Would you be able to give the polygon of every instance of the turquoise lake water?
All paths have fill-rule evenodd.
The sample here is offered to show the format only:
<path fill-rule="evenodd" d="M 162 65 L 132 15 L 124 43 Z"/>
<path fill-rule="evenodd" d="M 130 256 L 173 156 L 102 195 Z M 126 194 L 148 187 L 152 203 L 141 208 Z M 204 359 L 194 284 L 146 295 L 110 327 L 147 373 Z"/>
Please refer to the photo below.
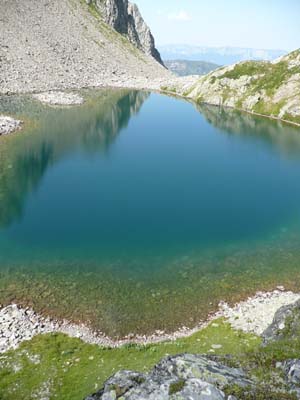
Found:
<path fill-rule="evenodd" d="M 215 107 L 199 106 L 180 100 L 155 94 L 123 91 L 85 91 L 86 105 L 73 108 L 53 108 L 41 105 L 25 97 L 0 98 L 0 112 L 10 113 L 25 119 L 25 131 L 9 138 L 0 138 L 0 302 L 7 303 L 14 301 L 31 305 L 41 312 L 88 322 L 94 327 L 112 336 L 122 336 L 130 332 L 149 333 L 157 329 L 173 330 L 183 325 L 192 326 L 212 310 L 222 298 L 233 300 L 263 287 L 284 283 L 297 287 L 300 246 L 300 129 L 274 121 Z"/>

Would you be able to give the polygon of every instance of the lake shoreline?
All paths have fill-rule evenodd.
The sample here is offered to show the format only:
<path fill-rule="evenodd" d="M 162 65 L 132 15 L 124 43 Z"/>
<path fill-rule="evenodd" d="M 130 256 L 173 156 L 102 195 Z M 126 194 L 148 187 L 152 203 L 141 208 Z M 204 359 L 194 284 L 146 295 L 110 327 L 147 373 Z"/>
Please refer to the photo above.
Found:
<path fill-rule="evenodd" d="M 241 108 L 232 107 L 225 105 L 219 105 L 214 103 L 202 102 L 198 102 L 194 99 L 190 97 L 182 95 L 181 94 L 170 91 L 163 89 L 159 90 L 157 90 L 157 93 L 170 96 L 176 98 L 188 101 L 193 104 L 196 105 L 200 105 L 202 104 L 223 109 L 233 110 L 248 114 L 250 115 L 257 116 L 270 119 L 274 121 L 286 123 L 295 126 L 300 127 L 300 123 L 298 123 L 294 121 L 288 120 L 274 116 L 255 112 L 253 111 Z"/>
<path fill-rule="evenodd" d="M 41 92 L 35 90 L 31 91 L 3 92 L 0 91 L 0 96 L 26 95 L 30 95 L 37 100 L 45 104 L 59 106 L 68 106 L 81 105 L 85 100 L 75 92 L 82 90 L 99 90 L 103 89 L 120 90 L 122 89 L 142 91 L 148 91 L 185 100 L 193 104 L 193 105 L 204 104 L 211 106 L 216 107 L 243 112 L 247 114 L 270 119 L 276 121 L 286 123 L 293 126 L 300 127 L 300 123 L 294 121 L 281 118 L 272 115 L 264 114 L 241 108 L 232 107 L 225 105 L 218 105 L 214 103 L 201 102 L 199 103 L 194 99 L 185 95 L 164 89 L 165 86 L 173 85 L 177 83 L 191 84 L 195 81 L 195 76 L 185 76 L 185 77 L 170 79 L 167 83 L 160 80 L 156 80 L 149 82 L 145 80 L 137 82 L 133 80 L 129 85 L 128 82 L 117 82 L 115 85 L 112 81 L 107 85 L 92 86 L 64 87 Z M 57 93 L 57 98 L 56 100 L 55 93 Z"/>
<path fill-rule="evenodd" d="M 97 333 L 84 324 L 77 324 L 64 320 L 60 321 L 52 318 L 39 315 L 29 308 L 22 308 L 15 304 L 0 308 L 0 321 L 2 327 L 0 333 L 0 354 L 12 349 L 16 349 L 23 342 L 31 339 L 38 334 L 61 333 L 73 338 L 80 338 L 84 343 L 94 344 L 102 347 L 115 348 L 121 347 L 125 345 L 146 345 L 155 344 L 168 341 L 174 341 L 181 338 L 189 337 L 205 328 L 216 319 L 225 318 L 231 325 L 233 329 L 242 331 L 260 336 L 263 332 L 270 325 L 277 310 L 284 306 L 294 303 L 300 299 L 300 294 L 285 290 L 284 287 L 278 286 L 275 290 L 268 292 L 257 292 L 254 296 L 250 297 L 238 303 L 231 307 L 227 303 L 220 301 L 219 308 L 216 312 L 209 315 L 205 321 L 201 321 L 193 328 L 189 328 L 183 327 L 172 333 L 166 333 L 163 331 L 157 331 L 151 335 L 129 335 L 121 339 L 117 340 L 112 339 L 102 333 Z"/>

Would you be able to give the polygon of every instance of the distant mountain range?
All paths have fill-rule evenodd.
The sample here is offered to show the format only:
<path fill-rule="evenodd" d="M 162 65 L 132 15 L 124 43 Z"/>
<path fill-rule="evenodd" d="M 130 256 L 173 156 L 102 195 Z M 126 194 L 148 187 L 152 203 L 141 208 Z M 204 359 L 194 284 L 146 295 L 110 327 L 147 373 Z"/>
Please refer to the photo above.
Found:
<path fill-rule="evenodd" d="M 212 63 L 204 61 L 179 60 L 165 60 L 164 63 L 167 68 L 174 73 L 179 76 L 196 75 L 204 75 L 218 68 L 220 66 L 219 65 Z"/>
<path fill-rule="evenodd" d="M 170 45 L 157 46 L 160 52 L 163 60 L 187 60 L 204 61 L 220 65 L 227 65 L 246 60 L 264 60 L 271 61 L 283 55 L 287 54 L 287 51 L 281 50 L 256 49 L 246 48 L 224 47 L 206 47 L 187 45 L 181 45 L 174 44 Z"/>

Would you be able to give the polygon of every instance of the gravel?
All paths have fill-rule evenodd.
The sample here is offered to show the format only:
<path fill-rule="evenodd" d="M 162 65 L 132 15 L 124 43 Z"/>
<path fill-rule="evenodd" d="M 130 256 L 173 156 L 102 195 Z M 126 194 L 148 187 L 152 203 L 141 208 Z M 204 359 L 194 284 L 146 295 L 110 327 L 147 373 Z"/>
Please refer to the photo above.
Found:
<path fill-rule="evenodd" d="M 35 335 L 47 333 L 64 333 L 71 337 L 79 338 L 87 343 L 96 344 L 107 347 L 119 347 L 125 344 L 131 343 L 144 344 L 157 343 L 189 336 L 204 328 L 212 321 L 221 317 L 225 317 L 234 329 L 261 335 L 271 323 L 277 310 L 285 305 L 293 303 L 300 299 L 300 295 L 282 289 L 277 289 L 272 292 L 258 292 L 254 297 L 250 297 L 245 301 L 238 304 L 233 307 L 229 307 L 226 303 L 220 303 L 220 309 L 205 322 L 200 322 L 197 326 L 191 329 L 184 327 L 173 333 L 168 334 L 163 331 L 156 331 L 153 335 L 147 336 L 140 336 L 130 335 L 121 340 L 116 341 L 109 338 L 101 332 L 94 332 L 88 327 L 82 324 L 75 324 L 68 321 L 58 321 L 50 318 L 46 318 L 37 314 L 31 308 L 22 308 L 15 304 L 10 305 L 0 309 L 0 353 L 17 348 L 21 342 L 32 339 Z M 219 348 L 217 344 L 215 348 Z"/>
<path fill-rule="evenodd" d="M 272 322 L 276 312 L 278 310 L 282 307 L 294 303 L 300 299 L 300 294 L 297 294 L 290 291 L 284 291 L 284 287 L 280 287 L 272 292 L 259 292 L 253 297 L 251 297 L 233 307 L 229 307 L 226 303 L 221 303 L 220 306 L 221 311 L 224 317 L 227 318 L 233 328 L 241 331 L 253 333 L 260 336 Z"/>

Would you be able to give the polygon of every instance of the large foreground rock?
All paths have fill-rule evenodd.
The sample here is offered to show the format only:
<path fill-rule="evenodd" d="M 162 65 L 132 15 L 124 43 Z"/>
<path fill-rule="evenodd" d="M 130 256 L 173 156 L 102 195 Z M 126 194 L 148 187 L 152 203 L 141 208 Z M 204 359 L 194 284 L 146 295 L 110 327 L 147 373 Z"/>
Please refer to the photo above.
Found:
<path fill-rule="evenodd" d="M 126 371 L 120 371 L 112 377 L 105 383 L 104 388 L 97 393 L 85 399 L 88 400 L 114 400 L 118 398 L 129 400 L 140 400 L 144 399 L 155 400 L 179 399 L 196 400 L 234 400 L 235 396 L 227 395 L 221 390 L 232 384 L 245 388 L 252 387 L 253 385 L 252 381 L 247 378 L 241 369 L 231 368 L 217 361 L 205 356 L 185 354 L 172 357 L 165 358 L 148 374 L 141 374 L 136 372 Z"/>

